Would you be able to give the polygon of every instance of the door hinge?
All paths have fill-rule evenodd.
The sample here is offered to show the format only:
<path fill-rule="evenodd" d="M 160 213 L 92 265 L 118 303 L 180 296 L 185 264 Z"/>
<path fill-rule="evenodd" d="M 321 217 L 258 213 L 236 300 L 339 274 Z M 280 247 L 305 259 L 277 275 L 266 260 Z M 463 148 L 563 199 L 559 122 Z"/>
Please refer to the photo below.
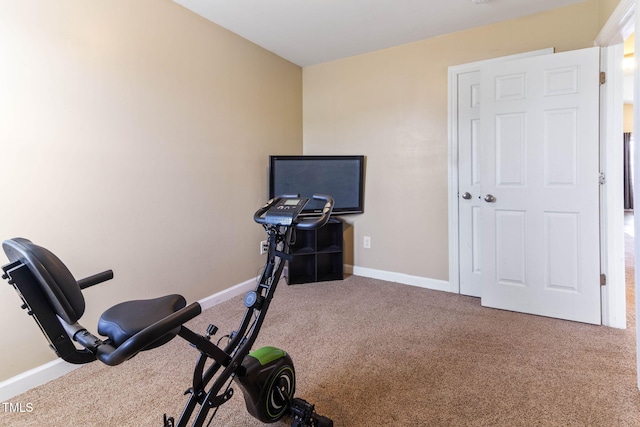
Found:
<path fill-rule="evenodd" d="M 606 184 L 606 177 L 605 173 L 601 172 L 600 174 L 599 172 L 599 184 L 602 185 Z"/>
<path fill-rule="evenodd" d="M 604 72 L 600 72 L 599 77 L 599 81 L 600 85 L 602 85 L 606 83 L 606 73 Z"/>
<path fill-rule="evenodd" d="M 600 286 L 606 286 L 606 274 L 601 274 L 600 277 Z"/>

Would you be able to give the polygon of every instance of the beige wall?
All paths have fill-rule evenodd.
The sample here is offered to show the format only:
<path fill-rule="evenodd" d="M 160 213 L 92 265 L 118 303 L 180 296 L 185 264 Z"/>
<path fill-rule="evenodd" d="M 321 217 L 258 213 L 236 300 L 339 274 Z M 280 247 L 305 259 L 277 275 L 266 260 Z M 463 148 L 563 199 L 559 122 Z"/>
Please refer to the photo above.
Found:
<path fill-rule="evenodd" d="M 621 0 L 599 0 L 599 25 L 601 29 L 605 24 L 614 11 L 616 7 L 617 7 Z"/>
<path fill-rule="evenodd" d="M 354 244 L 350 258 L 355 266 L 401 273 L 432 279 L 448 280 L 448 168 L 447 87 L 448 67 L 490 58 L 550 47 L 563 51 L 591 47 L 601 27 L 601 4 L 596 0 L 590 1 L 519 19 L 430 39 L 359 56 L 303 68 L 303 126 L 305 154 L 333 153 L 348 154 L 363 154 L 367 156 L 365 214 L 347 219 L 352 225 Z M 371 237 L 371 249 L 362 249 L 362 239 L 365 235 Z"/>
<path fill-rule="evenodd" d="M 191 302 L 254 277 L 263 262 L 257 251 L 264 232 L 252 220 L 253 212 L 265 201 L 268 154 L 302 153 L 302 69 L 211 23 L 168 0 L 112 0 L 98 3 L 78 0 L 0 1 L 0 178 L 2 197 L 0 240 L 21 235 L 55 251 L 78 278 L 112 267 L 116 279 L 86 291 L 88 309 L 83 324 L 94 331 L 99 313 L 119 301 L 179 292 Z M 6 284 L 0 287 L 0 381 L 55 358 L 35 324 L 20 308 L 18 295 Z"/>
<path fill-rule="evenodd" d="M 633 104 L 626 104 L 625 103 L 623 112 L 624 114 L 624 118 L 623 131 L 626 132 L 633 132 L 634 119 L 633 108 L 634 108 Z"/>

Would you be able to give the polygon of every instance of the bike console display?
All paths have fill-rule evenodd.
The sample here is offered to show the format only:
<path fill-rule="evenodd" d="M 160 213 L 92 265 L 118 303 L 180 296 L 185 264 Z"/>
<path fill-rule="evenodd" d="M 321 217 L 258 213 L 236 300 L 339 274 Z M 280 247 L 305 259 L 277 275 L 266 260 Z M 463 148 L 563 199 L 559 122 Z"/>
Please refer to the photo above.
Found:
<path fill-rule="evenodd" d="M 299 217 L 305 206 L 309 202 L 309 198 L 300 197 L 299 195 L 283 195 L 270 200 L 254 214 L 254 221 L 265 226 L 283 226 L 287 227 L 291 226 L 300 229 L 304 229 L 308 230 L 320 228 L 329 220 L 334 206 L 334 201 L 331 196 L 320 194 L 314 194 L 313 199 L 326 202 L 321 214 L 319 217 Z"/>
<path fill-rule="evenodd" d="M 275 225 L 291 225 L 295 219 L 302 211 L 309 200 L 308 198 L 282 198 L 272 205 L 266 213 L 265 216 L 265 223 Z"/>

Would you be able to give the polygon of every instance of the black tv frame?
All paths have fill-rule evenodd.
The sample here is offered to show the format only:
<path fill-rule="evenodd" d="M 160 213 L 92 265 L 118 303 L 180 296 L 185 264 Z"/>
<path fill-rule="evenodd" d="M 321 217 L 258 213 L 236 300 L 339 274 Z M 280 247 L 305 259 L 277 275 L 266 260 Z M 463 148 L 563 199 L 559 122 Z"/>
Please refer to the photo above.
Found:
<path fill-rule="evenodd" d="M 269 199 L 284 194 L 299 194 L 304 197 L 312 197 L 310 192 L 327 194 L 335 198 L 334 215 L 359 214 L 364 213 L 365 155 L 271 155 L 269 161 Z M 309 173 L 313 174 L 314 179 L 322 181 L 325 176 L 330 178 L 333 171 L 326 170 L 336 163 L 342 161 L 353 166 L 349 172 L 356 181 L 348 192 L 350 193 L 349 198 L 358 202 L 350 204 L 340 197 L 340 191 L 332 191 L 331 187 L 335 184 L 330 182 L 319 186 L 316 190 L 312 190 L 302 182 L 300 185 L 284 184 L 276 182 L 278 178 L 277 169 L 290 162 L 291 166 L 299 166 L 305 163 Z M 310 201 L 302 215 L 313 215 L 321 212 L 323 203 Z"/>

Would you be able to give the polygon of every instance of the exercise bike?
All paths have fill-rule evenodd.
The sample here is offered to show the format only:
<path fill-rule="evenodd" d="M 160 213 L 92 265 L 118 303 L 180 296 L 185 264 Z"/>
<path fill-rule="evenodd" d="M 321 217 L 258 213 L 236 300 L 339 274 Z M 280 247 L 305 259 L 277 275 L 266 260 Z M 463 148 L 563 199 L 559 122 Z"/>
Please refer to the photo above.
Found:
<path fill-rule="evenodd" d="M 304 218 L 299 216 L 309 199 L 286 194 L 270 200 L 254 214 L 254 221 L 263 226 L 268 236 L 267 259 L 256 288 L 245 295 L 243 300 L 246 310 L 238 329 L 225 336 L 229 342 L 222 348 L 210 341 L 219 328 L 210 324 L 203 336 L 192 331 L 183 324 L 202 313 L 198 302 L 187 305 L 184 297 L 176 294 L 153 299 L 123 302 L 106 310 L 99 319 L 97 333 L 105 338 L 99 338 L 78 323 L 86 308 L 81 290 L 113 278 L 113 272 L 109 270 L 77 281 L 63 263 L 50 251 L 20 237 L 3 241 L 3 248 L 10 262 L 3 267 L 3 276 L 17 291 L 23 302 L 22 306 L 34 319 L 58 356 L 70 363 L 81 364 L 98 360 L 113 367 L 124 362 L 142 351 L 162 346 L 176 336 L 183 338 L 199 351 L 191 387 L 184 393 L 189 397 L 178 420 L 164 414 L 163 427 L 199 427 L 211 424 L 220 406 L 230 400 L 234 393 L 234 383 L 243 393 L 247 410 L 255 418 L 265 423 L 273 423 L 290 414 L 293 427 L 333 427 L 333 421 L 316 413 L 313 405 L 295 396 L 296 375 L 292 359 L 285 351 L 274 347 L 265 347 L 251 351 L 262 326 L 287 260 L 291 260 L 290 245 L 294 242 L 296 229 L 313 229 L 321 227 L 329 220 L 333 207 L 333 198 L 325 195 L 313 195 L 314 199 L 325 201 L 320 217 Z"/>

